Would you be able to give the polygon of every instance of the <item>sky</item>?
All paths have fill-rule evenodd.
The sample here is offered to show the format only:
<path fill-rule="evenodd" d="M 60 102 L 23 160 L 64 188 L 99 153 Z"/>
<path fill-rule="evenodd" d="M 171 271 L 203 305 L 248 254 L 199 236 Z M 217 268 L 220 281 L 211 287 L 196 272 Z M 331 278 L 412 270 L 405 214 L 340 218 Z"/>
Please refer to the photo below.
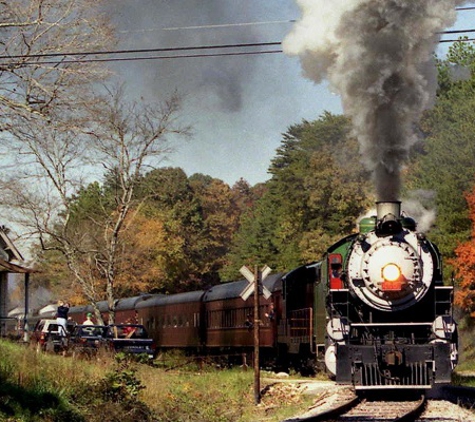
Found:
<path fill-rule="evenodd" d="M 175 150 L 161 166 L 181 167 L 190 176 L 195 173 L 203 173 L 222 180 L 231 186 L 242 177 L 252 185 L 269 180 L 268 168 L 282 140 L 282 135 L 293 125 L 317 119 L 326 111 L 337 114 L 342 114 L 341 97 L 329 90 L 327 81 L 317 84 L 304 77 L 299 59 L 279 53 L 218 57 L 182 58 L 111 63 L 111 68 L 126 85 L 131 96 L 146 100 L 163 100 L 176 90 L 183 98 L 182 122 L 192 125 L 191 139 L 174 139 Z M 294 0 L 279 0 L 267 1 L 244 0 L 112 0 L 108 11 L 120 34 L 119 49 L 165 48 L 252 43 L 281 42 L 291 30 L 295 20 L 300 18 L 300 10 Z M 475 29 L 475 10 L 457 11 L 458 20 L 452 29 Z M 280 45 L 262 48 L 256 47 L 244 49 L 252 52 L 281 49 Z M 440 44 L 438 55 L 443 56 L 449 44 Z M 182 51 L 178 54 L 200 53 L 208 55 L 210 51 Z M 242 53 L 243 49 L 225 49 L 218 52 L 238 52 Z M 446 35 L 445 39 L 455 39 L 457 35 Z M 469 1 L 464 6 L 475 5 Z"/>

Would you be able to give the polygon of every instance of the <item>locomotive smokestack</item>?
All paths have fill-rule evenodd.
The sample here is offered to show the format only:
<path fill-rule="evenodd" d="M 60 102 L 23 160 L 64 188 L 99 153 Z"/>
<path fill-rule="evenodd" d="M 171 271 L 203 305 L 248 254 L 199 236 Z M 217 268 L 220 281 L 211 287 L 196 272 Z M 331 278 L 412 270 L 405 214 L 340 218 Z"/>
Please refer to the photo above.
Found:
<path fill-rule="evenodd" d="M 377 203 L 376 201 L 377 213 L 377 219 L 380 220 L 384 217 L 389 214 L 391 214 L 397 218 L 398 219 L 400 218 L 400 214 L 401 202 L 399 201 L 378 201 Z"/>
<path fill-rule="evenodd" d="M 377 210 L 377 222 L 376 233 L 380 236 L 384 236 L 391 235 L 398 232 L 402 229 L 400 218 L 400 213 L 401 201 L 382 201 L 376 202 Z"/>

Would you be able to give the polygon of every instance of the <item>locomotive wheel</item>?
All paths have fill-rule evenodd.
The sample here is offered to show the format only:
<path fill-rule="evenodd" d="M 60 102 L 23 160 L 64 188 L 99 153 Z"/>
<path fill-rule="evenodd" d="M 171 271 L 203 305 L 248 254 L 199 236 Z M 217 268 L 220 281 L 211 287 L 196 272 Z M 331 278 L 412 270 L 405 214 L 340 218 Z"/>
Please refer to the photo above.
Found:
<path fill-rule="evenodd" d="M 299 371 L 302 376 L 308 377 L 315 376 L 318 371 L 317 368 L 317 363 L 314 358 L 307 358 L 302 360 L 300 366 Z"/>
<path fill-rule="evenodd" d="M 290 364 L 289 357 L 287 349 L 287 346 L 285 345 L 280 344 L 278 347 L 278 351 L 275 363 L 275 368 L 273 369 L 277 372 L 289 372 Z"/>

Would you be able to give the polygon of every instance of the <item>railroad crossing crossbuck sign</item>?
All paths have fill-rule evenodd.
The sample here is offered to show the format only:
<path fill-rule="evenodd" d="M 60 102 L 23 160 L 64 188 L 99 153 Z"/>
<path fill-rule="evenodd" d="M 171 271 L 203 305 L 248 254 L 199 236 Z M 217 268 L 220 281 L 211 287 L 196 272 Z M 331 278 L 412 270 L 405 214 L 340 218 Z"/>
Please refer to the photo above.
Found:
<path fill-rule="evenodd" d="M 240 270 L 241 274 L 249 281 L 249 285 L 244 288 L 240 295 L 245 302 L 253 292 L 255 288 L 256 282 L 256 274 L 247 267 L 243 266 Z M 257 280 L 257 282 L 261 282 L 271 273 L 272 269 L 266 265 L 261 269 L 260 274 L 261 272 L 261 277 L 257 276 L 261 280 Z M 271 296 L 271 292 L 262 284 L 262 291 L 263 295 L 267 300 Z"/>

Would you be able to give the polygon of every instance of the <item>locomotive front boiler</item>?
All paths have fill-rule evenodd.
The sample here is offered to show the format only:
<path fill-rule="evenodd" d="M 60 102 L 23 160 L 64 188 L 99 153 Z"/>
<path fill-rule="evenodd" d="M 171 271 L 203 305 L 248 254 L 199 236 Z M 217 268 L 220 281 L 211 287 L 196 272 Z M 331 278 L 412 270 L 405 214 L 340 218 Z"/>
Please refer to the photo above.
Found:
<path fill-rule="evenodd" d="M 327 369 L 335 378 L 337 382 L 354 385 L 356 389 L 389 388 L 431 388 L 434 384 L 450 382 L 451 374 L 457 360 L 457 334 L 456 325 L 452 317 L 453 286 L 444 286 L 442 278 L 442 260 L 437 247 L 427 239 L 423 233 L 417 232 L 415 220 L 400 214 L 400 201 L 377 202 L 377 215 L 361 220 L 358 232 L 343 239 L 328 249 L 324 262 L 322 273 L 327 285 L 327 328 L 325 361 Z"/>

